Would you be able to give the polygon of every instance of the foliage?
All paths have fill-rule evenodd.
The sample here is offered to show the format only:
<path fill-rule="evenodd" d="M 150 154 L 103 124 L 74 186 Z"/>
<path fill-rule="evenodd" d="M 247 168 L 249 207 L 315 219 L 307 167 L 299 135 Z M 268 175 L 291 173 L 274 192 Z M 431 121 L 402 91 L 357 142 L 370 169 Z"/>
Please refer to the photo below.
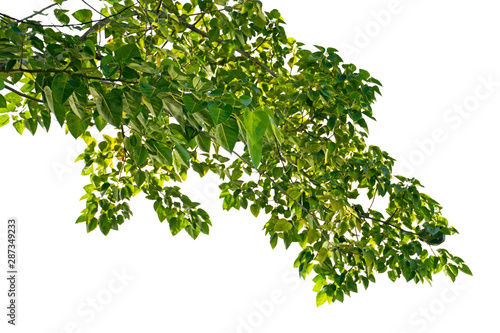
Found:
<path fill-rule="evenodd" d="M 344 63 L 335 49 L 316 46 L 313 52 L 285 34 L 283 19 L 278 10 L 264 12 L 260 1 L 192 0 L 183 4 L 172 0 L 154 1 L 107 0 L 100 12 L 90 7 L 72 13 L 62 8 L 64 0 L 56 0 L 54 4 L 22 21 L 3 14 L 0 32 L 0 90 L 0 127 L 11 122 L 21 135 L 26 128 L 33 136 L 40 127 L 48 131 L 53 119 L 75 138 L 83 138 L 88 146 L 79 157 L 86 164 L 81 174 L 89 176 L 91 182 L 84 187 L 86 207 L 76 222 L 85 224 L 88 233 L 98 227 L 105 236 L 132 216 L 129 204 L 131 198 L 142 191 L 152 201 L 160 221 L 167 221 L 173 235 L 184 230 L 195 239 L 200 233 L 208 234 L 211 220 L 208 214 L 172 183 L 184 181 L 191 169 L 202 177 L 211 172 L 219 175 L 223 209 L 249 209 L 253 215 L 266 214 L 265 232 L 273 248 L 281 241 L 286 248 L 296 242 L 302 248 L 295 263 L 302 278 L 313 271 L 318 306 L 326 302 L 338 301 L 375 281 L 375 272 L 384 273 L 393 281 L 402 276 L 408 281 L 431 281 L 433 274 L 442 270 L 454 280 L 459 270 L 472 274 L 462 260 L 443 249 L 430 253 L 423 245 L 440 245 L 446 236 L 457 232 L 441 214 L 441 205 L 421 191 L 418 180 L 391 174 L 395 159 L 377 147 L 365 143 L 368 132 L 367 119 L 373 119 L 372 107 L 381 84 L 366 71 Z M 43 25 L 33 17 L 52 7 L 59 24 Z M 388 203 L 384 213 L 372 209 L 373 199 L 383 196 Z M 90 133 L 93 128 L 103 132 L 101 136 Z"/>

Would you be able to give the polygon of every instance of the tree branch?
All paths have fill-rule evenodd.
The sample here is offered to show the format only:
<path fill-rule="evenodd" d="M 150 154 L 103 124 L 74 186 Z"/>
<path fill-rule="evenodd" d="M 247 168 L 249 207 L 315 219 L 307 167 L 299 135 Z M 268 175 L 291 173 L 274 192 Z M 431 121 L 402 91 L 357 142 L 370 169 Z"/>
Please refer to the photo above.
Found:
<path fill-rule="evenodd" d="M 51 8 L 52 7 L 58 4 L 54 3 L 40 10 L 35 12 L 31 15 L 24 18 L 21 20 L 26 20 L 31 18 L 37 15 L 42 13 L 44 11 Z"/>
<path fill-rule="evenodd" d="M 391 223 L 390 224 L 390 220 L 394 214 L 389 217 L 386 221 L 370 217 L 365 214 L 362 214 L 361 217 L 365 219 L 369 219 L 377 222 L 391 226 L 401 231 L 406 233 L 411 234 L 418 236 L 418 234 L 412 231 L 407 230 Z"/>
<path fill-rule="evenodd" d="M 274 77 L 278 77 L 279 76 L 266 65 L 261 62 L 253 57 L 248 53 L 236 47 L 235 51 L 236 51 L 246 58 L 253 62 L 262 68 Z M 184 26 L 188 28 L 194 32 L 205 37 L 206 38 L 208 38 L 208 34 L 197 28 L 193 25 L 179 18 L 178 19 L 179 23 Z M 225 41 L 221 39 L 218 39 L 217 42 L 221 43 L 221 45 Z"/>
<path fill-rule="evenodd" d="M 302 208 L 302 210 L 311 216 L 316 228 L 320 229 L 320 225 L 317 218 L 315 214 L 314 214 L 303 205 L 296 200 L 290 195 L 270 176 L 265 172 L 261 171 L 260 169 L 256 167 L 246 159 L 239 154 L 233 151 L 232 153 L 234 154 L 241 160 L 259 173 L 259 175 L 269 179 L 274 186 L 287 197 L 291 200 L 297 205 Z M 327 242 L 334 248 L 340 251 L 347 253 L 354 253 L 352 252 L 343 250 L 332 244 L 330 240 L 321 232 L 320 233 L 326 242 Z M 202 130 L 195 128 L 202 134 L 213 140 L 216 140 L 216 138 L 208 133 Z M 191 127 L 193 125 L 187 124 Z"/>
<path fill-rule="evenodd" d="M 44 11 L 58 4 L 54 3 L 40 10 L 33 13 L 33 14 L 26 17 L 21 20 L 22 21 L 28 20 L 29 19 L 37 15 L 42 13 Z M 5 25 L 1 27 L 0 26 L 0 30 L 5 28 L 9 26 L 10 25 Z"/>
<path fill-rule="evenodd" d="M 15 70 L 11 70 L 8 72 L 0 70 L 0 73 L 5 73 L 9 74 L 14 73 L 25 73 L 23 72 L 30 73 L 63 73 L 68 75 L 91 79 L 103 81 L 116 82 L 127 83 L 138 84 L 138 82 L 134 81 L 127 81 L 120 79 L 115 79 L 93 76 L 89 76 L 81 74 L 70 72 L 72 71 L 54 69 L 38 70 L 22 69 L 20 68 Z"/>
<path fill-rule="evenodd" d="M 18 91 L 9 86 L 5 85 L 5 89 L 9 90 L 22 97 L 24 97 L 31 100 L 39 103 L 43 103 L 43 101 L 28 95 Z"/>
<path fill-rule="evenodd" d="M 302 130 L 309 124 L 312 122 L 316 115 L 315 112 L 309 119 L 297 128 L 296 129 L 288 130 L 285 129 L 285 132 L 290 133 L 294 132 L 298 132 Z"/>
<path fill-rule="evenodd" d="M 83 43 L 86 40 L 89 35 L 93 33 L 98 31 L 108 24 L 112 19 L 114 17 L 120 14 L 130 8 L 134 6 L 132 5 L 126 7 L 120 11 L 114 14 L 97 21 L 97 23 L 96 23 L 91 27 L 80 37 Z"/>

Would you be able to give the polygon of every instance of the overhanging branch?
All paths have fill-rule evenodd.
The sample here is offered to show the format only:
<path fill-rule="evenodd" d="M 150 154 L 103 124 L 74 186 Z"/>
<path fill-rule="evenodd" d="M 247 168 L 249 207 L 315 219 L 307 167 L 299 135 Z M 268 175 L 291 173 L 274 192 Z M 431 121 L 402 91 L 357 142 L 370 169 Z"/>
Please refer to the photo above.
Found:
<path fill-rule="evenodd" d="M 18 91 L 11 87 L 7 85 L 4 85 L 5 89 L 9 90 L 20 96 L 31 100 L 39 103 L 43 103 L 43 101 L 39 99 L 33 97 Z"/>
<path fill-rule="evenodd" d="M 266 65 L 261 62 L 253 57 L 248 53 L 238 48 L 234 50 L 239 53 L 244 57 L 248 59 L 256 64 L 262 68 L 274 77 L 278 77 L 279 76 Z M 197 28 L 193 25 L 183 20 L 179 19 L 178 22 L 182 25 L 188 28 L 194 32 L 203 36 L 208 39 L 208 34 L 201 30 Z M 224 43 L 224 40 L 218 38 L 217 42 L 222 43 Z"/>

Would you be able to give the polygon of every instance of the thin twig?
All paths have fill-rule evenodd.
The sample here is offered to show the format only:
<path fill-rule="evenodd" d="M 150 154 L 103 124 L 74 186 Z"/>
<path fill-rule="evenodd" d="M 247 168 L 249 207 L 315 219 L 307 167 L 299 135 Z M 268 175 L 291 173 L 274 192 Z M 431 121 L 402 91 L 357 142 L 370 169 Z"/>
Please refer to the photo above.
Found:
<path fill-rule="evenodd" d="M 285 132 L 289 133 L 302 131 L 308 125 L 312 122 L 316 115 L 315 112 L 306 122 L 302 123 L 299 127 L 295 129 L 289 130 L 284 129 Z"/>
<path fill-rule="evenodd" d="M 95 12 L 100 15 L 102 15 L 101 13 L 88 3 L 84 0 L 81 1 L 84 3 Z"/>
<path fill-rule="evenodd" d="M 7 85 L 4 85 L 4 88 L 13 92 L 18 95 L 39 103 L 43 103 L 43 101 L 39 99 L 33 97 L 18 91 Z"/>
<path fill-rule="evenodd" d="M 22 21 L 28 20 L 29 19 L 37 15 L 42 13 L 44 11 L 51 8 L 52 7 L 58 4 L 54 3 L 50 5 L 38 11 L 37 11 L 30 15 L 22 19 Z M 0 30 L 5 28 L 9 26 L 10 25 L 7 25 L 0 27 Z"/>
<path fill-rule="evenodd" d="M 88 35 L 92 34 L 92 33 L 96 32 L 108 24 L 112 19 L 114 17 L 120 14 L 130 8 L 134 6 L 132 5 L 131 5 L 124 8 L 120 11 L 112 15 L 106 17 L 100 20 L 86 31 L 81 37 L 81 40 L 84 41 L 87 39 Z"/>
<path fill-rule="evenodd" d="M 140 1 L 140 0 L 136 1 L 138 2 L 139 6 L 143 11 L 147 21 L 150 28 L 152 27 L 152 24 L 149 17 L 148 12 L 145 7 L 143 7 Z M 146 47 L 146 57 L 148 56 L 151 43 L 153 39 L 153 34 L 152 36 L 151 34 L 150 39 L 147 49 Z M 146 32 L 145 35 L 146 37 Z"/>
<path fill-rule="evenodd" d="M 92 79 L 96 80 L 113 82 L 130 83 L 136 84 L 139 82 L 133 81 L 127 81 L 119 79 L 115 79 L 93 76 L 89 76 L 81 74 L 70 72 L 70 71 L 54 69 L 39 70 L 21 69 L 15 69 L 17 70 L 12 70 L 8 72 L 9 74 L 18 73 L 63 73 L 68 75 L 80 77 L 88 79 Z M 8 73 L 5 71 L 0 71 L 0 73 Z"/>

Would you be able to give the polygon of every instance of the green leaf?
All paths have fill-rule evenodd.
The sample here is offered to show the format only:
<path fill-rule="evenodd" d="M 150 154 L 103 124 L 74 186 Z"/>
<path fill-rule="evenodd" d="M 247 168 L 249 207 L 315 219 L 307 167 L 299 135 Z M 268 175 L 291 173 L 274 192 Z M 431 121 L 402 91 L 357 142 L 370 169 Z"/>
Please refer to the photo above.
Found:
<path fill-rule="evenodd" d="M 146 177 L 145 172 L 139 169 L 139 171 L 138 169 L 134 175 L 134 181 L 137 187 L 141 187 L 142 185 L 145 181 Z"/>
<path fill-rule="evenodd" d="M 224 105 L 223 108 L 219 108 L 215 103 L 216 102 L 209 102 L 208 106 L 210 115 L 213 121 L 214 125 L 217 125 L 224 122 L 231 116 L 232 112 L 233 111 L 231 106 L 229 105 Z"/>
<path fill-rule="evenodd" d="M 235 119 L 232 118 L 224 123 L 220 124 L 215 127 L 215 136 L 217 143 L 221 145 L 228 152 L 232 153 L 235 145 L 238 140 L 238 132 L 239 134 L 237 122 Z"/>
<path fill-rule="evenodd" d="M 240 102 L 246 107 L 252 103 L 252 97 L 244 95 L 240 97 L 239 98 Z"/>
<path fill-rule="evenodd" d="M 122 100 L 123 110 L 129 117 L 134 118 L 136 117 L 140 110 L 140 108 L 142 101 L 142 96 L 139 92 L 131 90 L 123 90 L 123 96 Z"/>
<path fill-rule="evenodd" d="M 94 120 L 96 128 L 100 131 L 102 131 L 105 127 L 107 124 L 105 120 L 99 115 L 95 116 L 94 115 Z"/>
<path fill-rule="evenodd" d="M 109 189 L 110 185 L 110 183 L 106 182 L 101 185 L 101 189 L 100 192 L 101 196 L 104 196 L 108 189 Z"/>
<path fill-rule="evenodd" d="M 147 160 L 148 156 L 148 152 L 146 148 L 142 146 L 137 146 L 132 155 L 133 158 L 136 163 L 137 166 L 142 166 Z"/>
<path fill-rule="evenodd" d="M 270 240 L 270 244 L 273 250 L 276 246 L 278 241 L 278 234 L 273 234 L 275 235 L 271 236 Z"/>
<path fill-rule="evenodd" d="M 453 273 L 453 275 L 457 276 L 458 274 L 458 267 L 452 264 L 448 264 L 448 266 Z"/>
<path fill-rule="evenodd" d="M 470 269 L 467 265 L 462 263 L 463 264 L 459 264 L 458 269 L 466 274 L 473 276 L 473 274 Z"/>
<path fill-rule="evenodd" d="M 219 27 L 215 26 L 216 27 L 211 28 L 208 33 L 208 38 L 211 43 L 212 43 L 218 40 L 220 36 L 220 31 Z"/>
<path fill-rule="evenodd" d="M 449 265 L 445 265 L 445 271 L 446 275 L 448 275 L 453 282 L 455 282 L 456 276 L 456 275 L 452 268 L 451 269 L 451 265 L 447 264 Z"/>
<path fill-rule="evenodd" d="M 172 154 L 172 150 L 163 144 L 158 142 L 154 142 L 154 144 L 155 148 L 158 153 L 157 156 L 159 157 L 163 164 L 168 165 L 166 166 L 171 166 L 173 161 Z"/>
<path fill-rule="evenodd" d="M 363 253 L 363 256 L 366 262 L 366 264 L 368 268 L 368 272 L 371 273 L 371 269 L 375 260 L 375 255 L 373 251 L 372 250 L 368 250 Z"/>
<path fill-rule="evenodd" d="M 283 231 L 287 231 L 293 228 L 293 225 L 288 220 L 284 219 L 279 219 L 276 223 L 274 229 L 275 232 Z"/>
<path fill-rule="evenodd" d="M 172 79 L 177 80 L 183 81 L 187 81 L 189 78 L 189 76 L 188 76 L 182 72 L 181 71 L 181 70 L 173 65 L 170 65 L 168 68 L 168 72 Z"/>
<path fill-rule="evenodd" d="M 263 106 L 265 107 L 260 107 L 255 110 L 256 111 L 264 111 L 269 117 L 270 124 L 269 126 L 275 137 L 276 137 L 277 141 L 281 143 L 283 139 L 282 138 L 281 132 L 274 120 L 274 115 L 272 109 L 267 106 Z"/>
<path fill-rule="evenodd" d="M 340 200 L 331 200 L 331 209 L 334 211 L 338 211 L 342 209 L 343 207 L 343 202 Z"/>
<path fill-rule="evenodd" d="M 155 91 L 156 89 L 152 86 L 146 83 L 140 83 L 139 86 L 140 90 L 142 94 L 146 99 L 150 99 L 154 97 L 156 95 Z"/>
<path fill-rule="evenodd" d="M 54 77 L 52 85 L 52 91 L 54 99 L 57 103 L 63 104 L 79 86 L 79 82 L 71 79 L 69 75 L 63 73 L 59 73 Z"/>
<path fill-rule="evenodd" d="M 132 63 L 128 63 L 127 66 L 128 67 L 139 72 L 141 72 L 151 74 L 157 74 L 157 70 L 151 65 L 147 63 L 143 63 L 131 62 Z"/>
<path fill-rule="evenodd" d="M 120 61 L 124 62 L 131 59 L 137 58 L 141 58 L 141 53 L 139 49 L 136 45 L 137 44 L 128 44 L 121 47 L 115 51 L 115 58 Z"/>
<path fill-rule="evenodd" d="M 179 162 L 187 168 L 189 168 L 190 158 L 189 152 L 181 145 L 177 144 L 176 146 L 175 144 L 174 156 Z"/>
<path fill-rule="evenodd" d="M 166 109 L 170 112 L 179 123 L 183 125 L 185 122 L 185 118 L 182 105 L 178 101 L 173 98 L 169 96 L 162 98 L 162 101 L 165 108 Z"/>
<path fill-rule="evenodd" d="M 61 24 L 65 25 L 69 24 L 70 20 L 70 19 L 65 13 L 69 10 L 55 9 L 54 12 L 55 15 L 58 20 Z"/>
<path fill-rule="evenodd" d="M 6 108 L 7 106 L 7 104 L 5 99 L 3 95 L 0 95 L 0 108 Z"/>
<path fill-rule="evenodd" d="M 61 104 L 54 100 L 51 88 L 49 86 L 45 86 L 44 89 L 44 105 L 45 103 L 47 109 L 53 113 L 55 114 L 57 120 L 61 126 L 63 126 L 66 114 L 66 112 L 65 108 Z"/>
<path fill-rule="evenodd" d="M 2 127 L 9 123 L 10 119 L 11 118 L 7 115 L 1 115 L 0 118 L 0 127 Z"/>
<path fill-rule="evenodd" d="M 196 77 L 193 78 L 193 87 L 198 91 L 202 89 L 204 85 L 203 81 L 201 77 L 196 76 Z"/>
<path fill-rule="evenodd" d="M 82 119 L 87 115 L 86 106 L 87 102 L 87 98 L 86 95 L 77 90 L 70 95 L 68 99 L 69 104 L 72 111 L 81 119 Z"/>
<path fill-rule="evenodd" d="M 13 125 L 18 133 L 19 133 L 21 136 L 25 128 L 23 120 L 18 120 L 13 123 Z"/>
<path fill-rule="evenodd" d="M 104 235 L 108 235 L 109 231 L 111 230 L 111 226 L 112 224 L 109 220 L 107 216 L 108 215 L 102 214 L 99 218 L 99 227 L 101 231 Z"/>
<path fill-rule="evenodd" d="M 92 218 L 91 220 L 86 222 L 87 232 L 89 233 L 95 229 L 98 225 L 98 220 L 96 218 Z"/>
<path fill-rule="evenodd" d="M 183 99 L 184 105 L 189 112 L 191 113 L 195 113 L 203 110 L 203 108 L 201 104 L 192 97 L 192 95 L 188 94 L 184 94 Z"/>
<path fill-rule="evenodd" d="M 326 248 L 322 247 L 318 252 L 317 259 L 318 260 L 320 264 L 322 264 L 328 256 L 328 252 L 329 252 Z"/>
<path fill-rule="evenodd" d="M 258 217 L 260 210 L 260 206 L 256 204 L 252 204 L 250 207 L 250 210 L 252 214 L 256 217 Z"/>
<path fill-rule="evenodd" d="M 265 112 L 261 111 L 257 111 L 253 112 L 246 108 L 244 115 L 244 124 L 246 128 L 247 134 L 247 143 L 248 149 L 254 165 L 256 168 L 260 164 L 262 151 L 264 133 L 265 133 L 269 124 L 269 117 Z"/>
<path fill-rule="evenodd" d="M 83 9 L 75 11 L 72 15 L 73 17 L 80 22 L 85 23 L 92 21 L 92 11 L 88 9 Z"/>
<path fill-rule="evenodd" d="M 11 69 L 16 65 L 17 61 L 16 59 L 10 59 L 7 63 L 6 68 L 5 66 L 5 71 L 6 73 L 10 72 Z M 8 54 L 8 58 L 16 57 L 15 56 L 15 55 Z"/>
<path fill-rule="evenodd" d="M 321 290 L 321 291 L 318 292 L 316 296 L 316 306 L 318 307 L 322 305 L 327 301 L 328 297 L 325 292 Z"/>
<path fill-rule="evenodd" d="M 79 118 L 78 116 L 71 112 L 69 112 L 66 117 L 66 120 L 68 128 L 73 137 L 77 138 L 81 136 L 87 130 L 89 123 L 88 121 L 85 121 Z"/>
<path fill-rule="evenodd" d="M 119 127 L 122 121 L 122 114 L 123 110 L 122 103 L 122 95 L 120 89 L 114 89 L 108 93 L 106 93 L 103 97 L 98 90 L 91 86 L 90 90 L 97 105 L 97 110 L 104 120 L 110 124 Z"/>

